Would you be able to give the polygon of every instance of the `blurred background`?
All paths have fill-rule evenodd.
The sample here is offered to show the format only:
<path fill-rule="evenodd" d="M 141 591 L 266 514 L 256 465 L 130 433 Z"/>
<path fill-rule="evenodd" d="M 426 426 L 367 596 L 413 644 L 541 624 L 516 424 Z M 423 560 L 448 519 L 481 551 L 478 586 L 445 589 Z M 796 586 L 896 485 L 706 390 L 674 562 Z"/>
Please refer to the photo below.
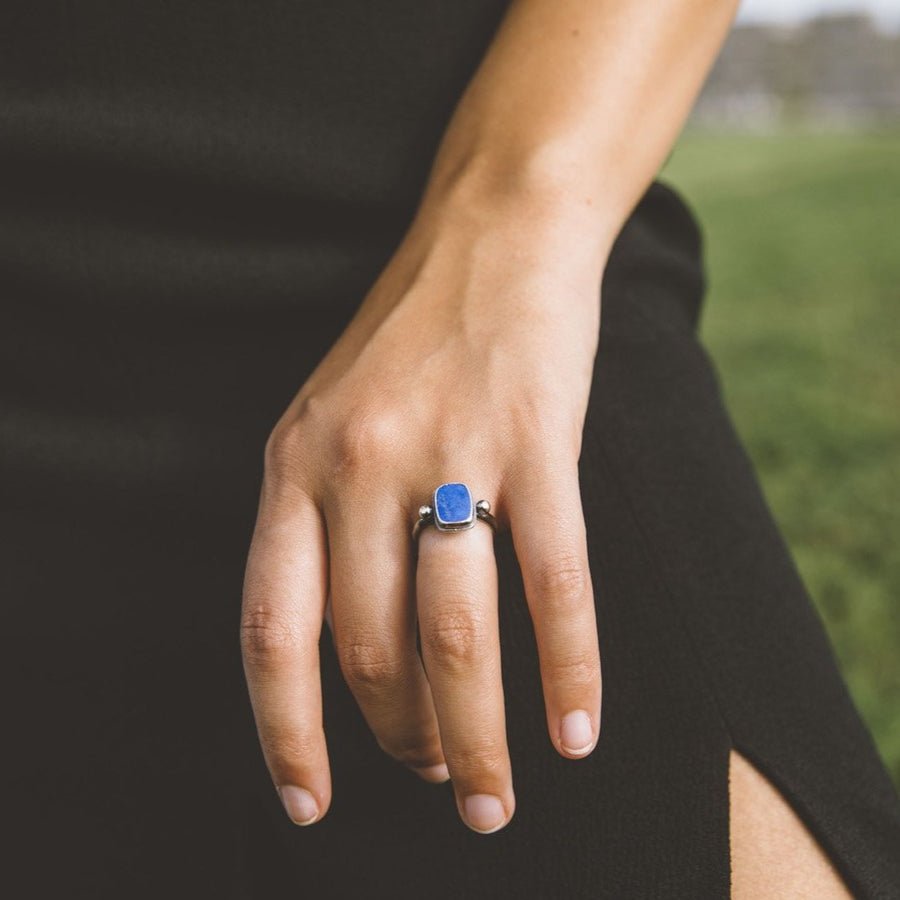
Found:
<path fill-rule="evenodd" d="M 716 362 L 731 415 L 755 464 L 767 496 L 831 638 L 853 696 L 897 784 L 900 788 L 900 473 L 900 4 L 895 0 L 744 0 L 739 16 L 661 178 L 679 189 L 702 223 L 710 282 L 700 336 Z"/>

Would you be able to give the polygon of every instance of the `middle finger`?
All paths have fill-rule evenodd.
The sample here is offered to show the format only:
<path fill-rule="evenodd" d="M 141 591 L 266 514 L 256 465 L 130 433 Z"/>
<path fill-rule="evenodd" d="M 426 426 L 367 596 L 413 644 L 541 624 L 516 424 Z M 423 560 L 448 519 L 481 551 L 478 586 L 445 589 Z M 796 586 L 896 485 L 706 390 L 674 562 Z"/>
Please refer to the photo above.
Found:
<path fill-rule="evenodd" d="M 447 778 L 430 689 L 416 646 L 416 624 L 412 588 L 410 544 L 405 512 L 380 498 L 361 499 L 352 496 L 326 510 L 331 573 L 332 628 L 336 651 L 346 680 L 381 748 L 429 781 L 440 782 Z"/>

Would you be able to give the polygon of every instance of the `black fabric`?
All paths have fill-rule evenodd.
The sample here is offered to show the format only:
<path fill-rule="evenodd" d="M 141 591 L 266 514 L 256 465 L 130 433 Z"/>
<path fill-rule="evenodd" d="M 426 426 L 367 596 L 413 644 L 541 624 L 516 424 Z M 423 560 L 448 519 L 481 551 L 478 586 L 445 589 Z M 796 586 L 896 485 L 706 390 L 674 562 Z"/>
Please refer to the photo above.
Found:
<path fill-rule="evenodd" d="M 255 513 L 265 437 L 280 413 L 346 323 L 408 225 L 443 126 L 506 6 L 481 0 L 399 0 L 388 5 L 351 0 L 122 4 L 91 0 L 82 3 L 12 2 L 0 8 L 0 406 L 0 570 L 3 580 L 7 821 L 17 834 L 4 877 L 16 897 L 728 897 L 729 883 L 727 761 L 736 746 L 785 794 L 859 897 L 900 897 L 900 801 L 846 689 L 827 639 L 724 409 L 714 368 L 696 336 L 704 288 L 701 237 L 692 214 L 672 188 L 654 182 L 625 226 L 603 279 L 601 336 L 580 467 L 603 658 L 604 698 L 600 742 L 591 757 L 574 763 L 557 756 L 546 735 L 535 646 L 509 534 L 497 537 L 504 677 L 518 813 L 506 829 L 485 838 L 459 822 L 449 785 L 428 786 L 380 752 L 342 679 L 326 629 L 322 640 L 325 716 L 334 783 L 333 806 L 322 822 L 304 830 L 288 823 L 262 765 L 242 678 L 237 633 L 242 571 Z"/>

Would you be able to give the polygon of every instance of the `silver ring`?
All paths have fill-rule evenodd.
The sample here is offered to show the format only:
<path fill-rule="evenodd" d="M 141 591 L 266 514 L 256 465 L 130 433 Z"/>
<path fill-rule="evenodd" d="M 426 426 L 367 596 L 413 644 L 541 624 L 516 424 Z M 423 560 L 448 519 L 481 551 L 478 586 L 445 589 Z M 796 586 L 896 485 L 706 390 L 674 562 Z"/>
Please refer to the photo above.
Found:
<path fill-rule="evenodd" d="M 438 530 L 451 532 L 465 530 L 473 527 L 477 519 L 484 521 L 495 531 L 497 527 L 496 519 L 490 512 L 491 506 L 488 500 L 473 501 L 472 495 L 467 485 L 456 482 L 441 484 L 434 491 L 431 504 L 420 506 L 418 513 L 418 518 L 412 529 L 412 539 L 416 545 L 422 528 L 433 524 Z"/>

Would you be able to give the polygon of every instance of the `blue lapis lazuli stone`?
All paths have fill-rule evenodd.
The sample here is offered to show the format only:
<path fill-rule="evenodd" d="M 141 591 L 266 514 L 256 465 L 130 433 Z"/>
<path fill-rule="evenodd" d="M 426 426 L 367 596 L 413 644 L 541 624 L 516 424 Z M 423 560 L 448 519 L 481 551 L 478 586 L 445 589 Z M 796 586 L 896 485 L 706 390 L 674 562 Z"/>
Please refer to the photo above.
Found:
<path fill-rule="evenodd" d="M 446 483 L 437 488 L 434 498 L 435 524 L 439 527 L 464 526 L 474 521 L 474 506 L 471 494 L 467 486 L 461 483 Z"/>

